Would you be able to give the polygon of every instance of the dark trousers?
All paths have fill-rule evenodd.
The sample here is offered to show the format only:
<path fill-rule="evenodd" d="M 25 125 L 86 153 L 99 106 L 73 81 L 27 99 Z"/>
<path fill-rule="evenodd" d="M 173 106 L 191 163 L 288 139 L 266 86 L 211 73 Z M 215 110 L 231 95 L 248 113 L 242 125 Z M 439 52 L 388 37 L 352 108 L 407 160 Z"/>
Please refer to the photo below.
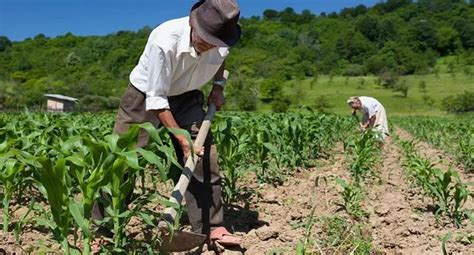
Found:
<path fill-rule="evenodd" d="M 221 182 L 218 164 L 218 156 L 217 151 L 212 139 L 212 134 L 209 133 L 205 143 L 205 152 L 203 158 L 197 164 L 192 178 L 185 196 L 188 217 L 194 232 L 207 234 L 214 228 L 223 225 L 223 210 L 222 201 Z M 205 116 L 203 108 L 204 101 L 202 92 L 194 90 L 177 96 L 173 96 L 168 98 L 172 114 L 180 127 L 189 131 L 194 141 L 199 130 L 199 127 Z M 114 133 L 120 134 L 126 132 L 130 124 L 138 123 L 151 122 L 155 127 L 159 127 L 159 121 L 153 111 L 145 111 L 145 95 L 130 84 L 121 101 L 114 128 Z M 103 206 L 99 203 L 95 203 L 92 213 L 94 219 L 103 219 L 105 215 Z M 172 134 L 171 136 L 179 162 L 184 166 L 183 153 L 180 146 Z M 144 147 L 148 143 L 149 135 L 143 130 L 140 131 L 137 146 Z"/>

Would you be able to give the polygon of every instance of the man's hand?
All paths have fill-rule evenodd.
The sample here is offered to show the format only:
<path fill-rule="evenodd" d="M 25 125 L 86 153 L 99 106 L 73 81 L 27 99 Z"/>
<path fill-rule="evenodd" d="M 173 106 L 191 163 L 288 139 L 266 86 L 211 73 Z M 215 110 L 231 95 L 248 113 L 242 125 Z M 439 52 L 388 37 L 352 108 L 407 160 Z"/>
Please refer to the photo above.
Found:
<path fill-rule="evenodd" d="M 180 128 L 178 124 L 176 122 L 170 110 L 168 109 L 162 109 L 160 110 L 156 110 L 155 113 L 157 117 L 164 126 L 168 128 Z M 185 135 L 181 135 L 175 134 L 174 136 L 178 141 L 182 149 L 184 156 L 184 162 L 189 157 L 190 153 L 191 144 L 190 143 Z M 202 156 L 204 153 L 204 149 L 202 148 L 194 148 L 194 154 L 195 152 L 198 156 Z"/>
<path fill-rule="evenodd" d="M 208 103 L 211 104 L 213 103 L 216 107 L 217 110 L 221 110 L 219 109 L 225 104 L 225 100 L 223 92 L 223 87 L 215 85 L 214 85 L 209 95 L 208 99 Z"/>
<path fill-rule="evenodd" d="M 191 154 L 190 147 L 191 149 L 191 147 L 186 137 L 186 136 L 179 135 L 175 137 L 178 139 L 180 145 L 183 152 L 184 157 L 184 161 L 186 161 Z M 199 148 L 195 147 L 193 147 L 194 152 L 197 156 L 202 157 L 204 154 L 204 147 Z"/>

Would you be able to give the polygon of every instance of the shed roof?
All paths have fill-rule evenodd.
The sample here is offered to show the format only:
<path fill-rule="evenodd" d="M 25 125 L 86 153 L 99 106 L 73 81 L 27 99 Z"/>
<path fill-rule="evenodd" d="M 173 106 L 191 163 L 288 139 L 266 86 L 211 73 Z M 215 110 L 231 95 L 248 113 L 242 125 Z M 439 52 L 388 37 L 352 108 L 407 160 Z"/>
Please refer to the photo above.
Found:
<path fill-rule="evenodd" d="M 45 97 L 56 99 L 68 101 L 78 101 L 78 99 L 76 98 L 66 96 L 58 94 L 44 94 L 44 96 L 47 96 Z"/>

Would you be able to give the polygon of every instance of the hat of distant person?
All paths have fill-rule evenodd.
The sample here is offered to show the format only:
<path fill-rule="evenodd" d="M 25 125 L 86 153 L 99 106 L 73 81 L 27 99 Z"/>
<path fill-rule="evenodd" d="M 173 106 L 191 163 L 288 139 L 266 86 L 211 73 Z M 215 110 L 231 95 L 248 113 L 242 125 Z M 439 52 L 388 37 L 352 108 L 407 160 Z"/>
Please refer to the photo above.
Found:
<path fill-rule="evenodd" d="M 235 45 L 239 40 L 241 36 L 241 28 L 238 23 L 240 15 L 240 9 L 235 0 L 201 0 L 192 7 L 190 17 L 190 21 L 193 28 L 199 37 L 208 43 L 220 47 L 229 47 Z"/>
<path fill-rule="evenodd" d="M 354 97 L 350 97 L 347 101 L 347 103 L 351 108 L 353 104 L 358 100 L 360 99 L 356 96 L 352 96 Z"/>

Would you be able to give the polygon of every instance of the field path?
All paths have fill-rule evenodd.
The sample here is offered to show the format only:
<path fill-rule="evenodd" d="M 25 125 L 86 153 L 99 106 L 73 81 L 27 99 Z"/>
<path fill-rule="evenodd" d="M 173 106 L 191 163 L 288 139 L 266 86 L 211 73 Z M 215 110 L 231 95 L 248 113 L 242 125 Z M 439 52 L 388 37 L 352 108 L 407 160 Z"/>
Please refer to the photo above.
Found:
<path fill-rule="evenodd" d="M 457 163 L 454 156 L 442 150 L 427 142 L 415 138 L 407 131 L 398 127 L 395 132 L 402 140 L 407 140 L 409 141 L 415 139 L 415 147 L 418 152 L 425 158 L 430 160 L 431 163 L 435 164 L 435 167 L 446 170 L 450 167 L 458 171 L 463 182 L 474 182 L 474 173 L 467 173 L 461 164 Z"/>
<path fill-rule="evenodd" d="M 460 234 L 474 231 L 472 224 L 462 229 L 457 229 L 449 223 L 443 226 L 438 225 L 432 211 L 431 199 L 422 196 L 417 188 L 411 184 L 404 174 L 403 159 L 399 147 L 389 138 L 384 148 L 383 155 L 383 165 L 380 170 L 381 185 L 376 184 L 368 189 L 368 197 L 365 203 L 364 207 L 369 211 L 370 215 L 368 222 L 372 230 L 373 243 L 383 251 L 392 254 L 440 254 L 441 250 L 441 243 L 440 239 L 449 232 Z M 448 250 L 456 254 L 470 254 L 474 253 L 473 247 L 469 247 L 458 243 L 448 242 Z M 394 133 L 398 134 L 402 131 L 398 130 Z M 406 136 L 410 134 L 403 134 Z"/>
<path fill-rule="evenodd" d="M 302 170 L 289 177 L 282 186 L 275 187 L 271 185 L 255 186 L 255 176 L 249 176 L 240 186 L 255 189 L 256 194 L 250 197 L 245 204 L 240 204 L 235 210 L 228 212 L 226 222 L 229 228 L 244 239 L 243 251 L 227 251 L 222 254 L 296 254 L 295 248 L 299 240 L 303 241 L 305 235 L 304 224 L 311 212 L 312 206 L 316 206 L 314 216 L 317 220 L 312 229 L 311 236 L 312 240 L 320 241 L 326 231 L 317 219 L 337 216 L 353 221 L 338 205 L 341 201 L 335 181 L 338 178 L 350 180 L 347 162 L 341 143 L 337 145 L 331 158 L 320 162 L 321 166 L 312 169 Z M 447 250 L 454 254 L 474 254 L 474 247 L 456 240 L 466 234 L 474 233 L 474 226 L 469 224 L 458 230 L 449 221 L 437 223 L 433 211 L 431 199 L 422 196 L 419 190 L 404 176 L 403 159 L 399 146 L 389 138 L 383 149 L 383 163 L 379 170 L 380 180 L 369 181 L 364 187 L 366 195 L 362 208 L 370 214 L 367 219 L 359 221 L 371 237 L 374 249 L 380 254 L 441 254 L 441 238 L 450 231 L 454 235 L 447 243 Z M 434 149 L 418 141 L 417 149 L 421 150 L 422 155 L 429 155 Z M 316 253 L 333 254 L 334 249 L 320 249 L 312 245 L 309 251 Z M 405 139 L 410 138 L 410 134 L 398 129 L 395 133 Z M 451 158 L 444 158 L 442 154 L 435 154 L 446 160 L 444 167 L 452 162 Z M 216 254 L 213 252 L 203 252 L 203 254 Z M 304 226 L 298 228 L 298 223 Z M 315 184 L 319 178 L 319 185 Z"/>
<path fill-rule="evenodd" d="M 338 144 L 332 157 L 319 162 L 320 166 L 310 169 L 303 169 L 287 179 L 283 185 L 275 187 L 271 185 L 255 186 L 259 196 L 254 196 L 250 203 L 249 211 L 254 211 L 254 215 L 258 214 L 258 220 L 261 226 L 249 224 L 245 227 L 236 229 L 247 230 L 236 233 L 243 236 L 244 242 L 245 254 L 263 254 L 274 252 L 278 254 L 294 254 L 298 241 L 304 241 L 305 231 L 305 225 L 311 213 L 313 206 L 315 222 L 318 218 L 338 216 L 344 217 L 345 213 L 339 210 L 338 202 L 340 198 L 335 182 L 336 178 L 350 179 L 349 171 L 340 171 L 345 168 L 345 158 L 342 144 Z M 316 221 L 310 235 L 312 239 L 324 230 Z M 241 217 L 234 217 L 229 214 L 229 228 L 235 226 L 233 222 L 242 224 Z M 252 176 L 248 182 L 244 182 L 243 186 L 251 182 L 255 180 Z M 313 249 L 309 251 L 317 251 Z"/>
<path fill-rule="evenodd" d="M 465 227 L 458 229 L 448 222 L 437 223 L 433 211 L 431 199 L 422 196 L 419 191 L 405 176 L 403 165 L 403 159 L 399 146 L 389 138 L 383 150 L 383 163 L 380 169 L 380 182 L 376 181 L 365 186 L 367 196 L 362 206 L 370 215 L 364 223 L 367 227 L 366 231 L 370 232 L 375 249 L 386 254 L 441 254 L 441 238 L 448 233 L 453 233 L 453 237 L 447 242 L 447 249 L 454 254 L 474 254 L 474 247 L 455 241 L 467 233 L 474 233 L 474 226 L 468 223 Z M 251 211 L 258 212 L 258 219 L 254 213 L 255 222 L 262 221 L 260 226 L 255 223 L 251 229 L 240 228 L 242 232 L 236 231 L 245 241 L 246 254 L 264 254 L 272 251 L 287 254 L 293 254 L 298 240 L 303 240 L 304 234 L 303 229 L 294 230 L 291 225 L 310 214 L 312 204 L 316 205 L 315 218 L 335 216 L 350 217 L 339 210 L 337 204 L 341 199 L 336 188 L 335 179 L 340 178 L 350 180 L 343 149 L 340 144 L 334 151 L 333 158 L 325 161 L 322 167 L 300 172 L 288 179 L 283 186 L 275 187 L 269 186 L 257 187 L 259 195 L 249 202 Z M 455 165 L 452 157 L 426 143 L 418 141 L 416 147 L 419 152 L 442 169 Z M 315 224 L 312 231 L 313 238 L 317 240 L 323 230 L 319 224 Z M 408 140 L 412 138 L 410 134 L 398 128 L 395 133 L 403 139 Z M 464 181 L 472 181 L 471 177 L 458 170 L 462 175 Z M 236 215 L 234 219 L 231 215 L 229 225 L 232 226 L 232 218 L 238 223 L 241 218 Z M 315 183 L 318 176 L 321 184 L 316 188 Z M 472 209 L 472 201 L 465 206 Z M 322 180 L 322 176 L 328 181 L 327 186 Z M 260 236 L 264 236 L 265 240 L 261 240 Z M 240 221 L 241 225 L 247 222 Z"/>

